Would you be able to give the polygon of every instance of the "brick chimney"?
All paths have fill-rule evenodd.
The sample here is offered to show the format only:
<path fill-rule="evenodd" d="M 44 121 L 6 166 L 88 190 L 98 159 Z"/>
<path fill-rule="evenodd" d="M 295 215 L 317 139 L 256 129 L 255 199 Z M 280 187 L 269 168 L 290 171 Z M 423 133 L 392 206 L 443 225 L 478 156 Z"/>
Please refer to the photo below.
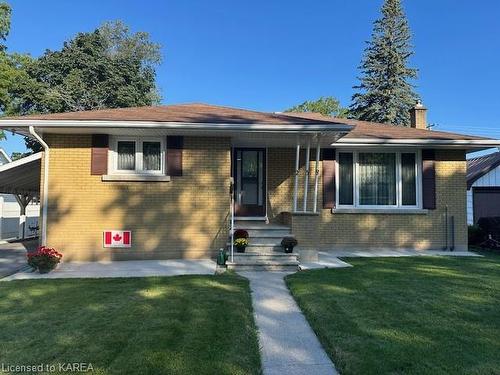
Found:
<path fill-rule="evenodd" d="M 415 106 L 415 107 L 410 110 L 410 123 L 412 128 L 423 129 L 427 129 L 427 125 L 426 118 L 427 109 L 424 106 L 420 100 L 418 100 Z"/>

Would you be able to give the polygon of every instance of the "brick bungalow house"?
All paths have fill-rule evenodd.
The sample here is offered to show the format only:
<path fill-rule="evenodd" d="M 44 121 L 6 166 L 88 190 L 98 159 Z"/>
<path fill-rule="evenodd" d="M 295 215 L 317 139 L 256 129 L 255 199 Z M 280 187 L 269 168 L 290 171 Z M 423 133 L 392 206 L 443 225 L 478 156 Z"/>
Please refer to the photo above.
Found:
<path fill-rule="evenodd" d="M 467 249 L 466 206 L 466 153 L 500 145 L 500 141 L 465 135 L 425 130 L 426 109 L 419 103 L 412 111 L 412 129 L 323 116 L 317 114 L 267 113 L 201 104 L 186 104 L 25 116 L 0 120 L 0 128 L 36 137 L 45 147 L 41 170 L 41 242 L 63 251 L 66 260 L 198 258 L 211 257 L 227 243 L 232 223 L 231 196 L 234 200 L 235 226 L 251 229 L 249 253 L 257 253 L 275 249 L 284 234 L 291 233 L 296 237 L 302 250 L 369 249 Z M 104 247 L 105 231 L 130 231 L 129 247 Z M 234 180 L 233 196 L 229 187 Z"/>

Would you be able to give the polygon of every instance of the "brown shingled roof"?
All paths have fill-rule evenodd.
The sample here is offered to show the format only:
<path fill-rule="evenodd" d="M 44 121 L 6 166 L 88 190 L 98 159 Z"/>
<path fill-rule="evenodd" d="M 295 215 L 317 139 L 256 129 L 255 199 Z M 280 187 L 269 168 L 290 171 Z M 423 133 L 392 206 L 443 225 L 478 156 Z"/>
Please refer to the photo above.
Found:
<path fill-rule="evenodd" d="M 489 140 L 490 138 L 479 137 L 446 132 L 425 130 L 340 118 L 326 116 L 316 113 L 294 113 L 290 112 L 280 113 L 261 112 L 199 103 L 123 108 L 49 114 L 38 114 L 19 117 L 2 118 L 21 120 L 31 119 L 36 120 L 67 120 L 108 121 L 134 121 L 188 123 L 253 124 L 286 125 L 306 125 L 321 124 L 350 125 L 355 127 L 343 138 L 406 139 L 462 140 Z"/>
<path fill-rule="evenodd" d="M 328 120 L 337 123 L 355 126 L 344 138 L 367 138 L 390 139 L 425 139 L 448 140 L 488 140 L 489 138 L 466 135 L 448 132 L 435 131 L 398 126 L 372 122 L 341 118 L 325 116 L 318 113 L 305 113 L 285 112 L 284 114 L 295 117 L 305 118 L 315 120 Z"/>
<path fill-rule="evenodd" d="M 196 103 L 188 104 L 151 106 L 109 109 L 86 111 L 28 115 L 20 117 L 12 117 L 8 119 L 59 120 L 79 120 L 102 121 L 139 121 L 189 123 L 213 123 L 236 124 L 253 124 L 288 125 L 295 124 L 302 125 L 322 123 L 327 124 L 334 124 L 335 122 L 331 119 L 321 119 L 319 120 L 287 116 L 282 114 L 262 112 L 219 106 Z"/>
<path fill-rule="evenodd" d="M 486 174 L 500 165 L 500 152 L 496 152 L 484 156 L 470 159 L 467 162 L 467 189 L 470 189 L 473 183 Z"/>

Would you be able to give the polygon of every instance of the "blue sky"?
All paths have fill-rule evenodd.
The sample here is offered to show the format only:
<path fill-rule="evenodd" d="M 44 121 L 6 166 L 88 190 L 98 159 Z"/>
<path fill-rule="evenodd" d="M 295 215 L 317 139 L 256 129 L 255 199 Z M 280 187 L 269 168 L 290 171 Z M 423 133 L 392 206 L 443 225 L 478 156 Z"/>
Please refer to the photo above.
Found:
<path fill-rule="evenodd" d="M 161 44 L 164 61 L 157 69 L 157 80 L 165 103 L 203 102 L 268 111 L 279 111 L 305 100 L 331 95 L 339 98 L 344 105 L 349 105 L 366 39 L 370 38 L 373 21 L 378 18 L 382 0 L 269 1 L 199 0 L 154 1 L 110 0 L 50 1 L 21 0 L 9 2 L 13 9 L 12 28 L 7 44 L 10 52 L 26 52 L 38 57 L 46 49 L 60 49 L 63 42 L 79 31 L 91 31 L 107 20 L 121 19 L 135 31 L 148 31 L 153 40 Z M 416 54 L 411 64 L 419 69 L 417 89 L 429 111 L 429 121 L 440 125 L 435 129 L 476 134 L 500 138 L 500 120 L 497 113 L 500 106 L 500 2 L 496 0 L 467 1 L 463 0 L 403 0 L 412 31 Z M 21 139 L 8 135 L 8 140 L 0 143 L 8 153 L 25 150 Z"/>

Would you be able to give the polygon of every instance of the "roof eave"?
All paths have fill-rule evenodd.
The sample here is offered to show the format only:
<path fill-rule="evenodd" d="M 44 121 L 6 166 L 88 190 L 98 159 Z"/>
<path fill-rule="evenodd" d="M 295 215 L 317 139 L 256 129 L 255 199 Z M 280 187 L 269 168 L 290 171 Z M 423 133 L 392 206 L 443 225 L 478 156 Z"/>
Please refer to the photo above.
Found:
<path fill-rule="evenodd" d="M 0 128 L 13 131 L 17 130 L 21 131 L 31 126 L 45 128 L 94 128 L 98 129 L 107 128 L 115 128 L 168 129 L 197 130 L 201 129 L 205 130 L 230 131 L 258 131 L 265 132 L 288 131 L 308 132 L 337 131 L 346 132 L 352 130 L 354 126 L 338 123 L 329 123 L 313 122 L 309 124 L 279 124 L 253 123 L 205 123 L 171 122 L 139 121 L 112 121 L 90 120 L 32 120 L 24 119 L 22 120 L 10 119 L 0 120 Z"/>

